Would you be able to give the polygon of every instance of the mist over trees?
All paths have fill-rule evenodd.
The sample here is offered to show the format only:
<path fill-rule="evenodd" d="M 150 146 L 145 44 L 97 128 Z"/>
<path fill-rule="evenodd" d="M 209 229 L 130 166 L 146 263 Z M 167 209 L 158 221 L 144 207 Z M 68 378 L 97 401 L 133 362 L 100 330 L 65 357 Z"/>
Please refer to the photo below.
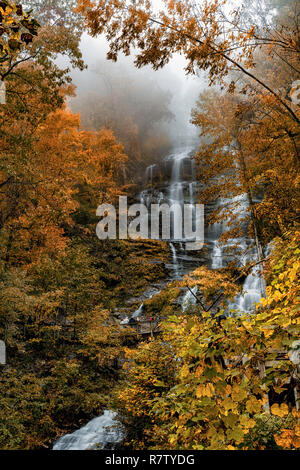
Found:
<path fill-rule="evenodd" d="M 141 77 L 130 74 L 130 70 L 124 66 L 114 66 L 103 61 L 97 64 L 88 81 L 88 90 L 81 90 L 77 97 L 71 101 L 71 106 L 74 112 L 80 112 L 82 125 L 87 129 L 98 129 L 102 127 L 111 128 L 117 137 L 124 145 L 126 153 L 130 156 L 130 162 L 133 171 L 146 166 L 164 156 L 171 149 L 171 143 L 168 133 L 168 123 L 175 117 L 170 110 L 171 93 L 161 89 L 158 84 L 145 74 Z"/>
<path fill-rule="evenodd" d="M 158 76 L 149 68 L 145 70 L 136 70 L 130 59 L 122 58 L 116 65 L 105 59 L 105 52 L 101 49 L 88 53 L 90 46 L 102 46 L 96 42 L 89 43 L 83 40 L 83 50 L 87 50 L 87 57 L 90 65 L 88 71 L 74 74 L 74 82 L 77 86 L 75 91 L 76 97 L 70 100 L 69 104 L 74 112 L 80 112 L 83 127 L 89 129 L 96 129 L 102 126 L 112 128 L 116 135 L 123 143 L 130 158 L 131 171 L 144 171 L 145 167 L 158 161 L 183 139 L 189 135 L 193 138 L 197 137 L 197 132 L 189 123 L 189 118 L 193 104 L 199 90 L 199 85 L 192 81 L 188 82 L 187 86 L 183 86 L 182 79 L 185 75 L 178 76 L 172 71 L 162 71 Z"/>

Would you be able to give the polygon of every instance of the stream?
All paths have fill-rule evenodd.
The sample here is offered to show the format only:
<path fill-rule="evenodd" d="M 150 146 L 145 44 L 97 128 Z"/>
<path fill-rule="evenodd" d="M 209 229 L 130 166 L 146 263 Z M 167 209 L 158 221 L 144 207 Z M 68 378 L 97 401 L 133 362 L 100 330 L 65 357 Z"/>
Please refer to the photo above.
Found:
<path fill-rule="evenodd" d="M 149 166 L 146 170 L 144 188 L 139 197 L 140 201 L 148 207 L 152 204 L 171 203 L 190 204 L 192 213 L 194 213 L 197 195 L 201 189 L 201 184 L 196 179 L 195 161 L 191 158 L 195 145 L 178 147 L 175 152 L 165 158 L 161 163 Z M 168 242 L 170 249 L 170 262 L 167 266 L 170 273 L 169 281 L 181 279 L 187 274 L 201 265 L 206 265 L 214 269 L 223 268 L 234 255 L 228 255 L 226 248 L 237 245 L 239 249 L 238 260 L 241 267 L 251 260 L 256 260 L 256 254 L 250 246 L 252 242 L 245 237 L 238 239 L 232 240 L 226 245 L 219 245 L 218 240 L 220 236 L 227 228 L 225 223 L 217 223 L 205 228 L 205 241 L 208 247 L 205 252 L 185 251 L 185 239 L 179 240 L 173 238 L 174 230 L 176 219 L 171 230 L 171 238 Z M 106 410 L 102 416 L 95 418 L 85 426 L 71 434 L 67 434 L 56 441 L 52 450 L 85 450 L 93 448 L 98 444 L 98 448 L 112 447 L 124 439 L 124 431 L 116 419 L 116 413 Z M 254 268 L 244 281 L 243 292 L 230 304 L 229 309 L 238 309 L 245 312 L 250 310 L 253 305 L 259 301 L 263 294 L 262 280 L 259 275 L 258 268 Z M 237 204 L 237 209 L 242 216 L 248 209 L 247 195 L 243 195 L 230 201 L 219 200 L 214 207 L 224 207 L 229 204 Z M 188 291 L 182 296 L 181 303 L 182 311 L 186 311 L 196 300 L 193 294 L 197 294 L 197 286 L 192 291 Z M 143 302 L 131 316 L 135 318 L 143 313 Z M 156 292 L 151 294 L 151 289 L 146 297 L 151 298 Z M 124 324 L 129 321 L 128 317 L 123 323 Z"/>

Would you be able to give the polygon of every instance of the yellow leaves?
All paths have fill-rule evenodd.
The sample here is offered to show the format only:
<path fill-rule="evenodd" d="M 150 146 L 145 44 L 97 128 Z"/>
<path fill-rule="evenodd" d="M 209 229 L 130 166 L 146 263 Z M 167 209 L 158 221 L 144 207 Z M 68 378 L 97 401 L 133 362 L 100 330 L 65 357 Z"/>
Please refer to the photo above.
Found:
<path fill-rule="evenodd" d="M 134 350 L 127 347 L 124 347 L 125 358 L 126 357 L 128 359 L 134 356 L 135 351 Z"/>
<path fill-rule="evenodd" d="M 274 404 L 271 408 L 271 413 L 276 416 L 278 416 L 282 418 L 288 415 L 289 411 L 288 406 L 284 403 L 279 406 L 278 404 Z"/>
<path fill-rule="evenodd" d="M 240 402 L 244 401 L 247 397 L 247 391 L 237 384 L 236 383 L 233 387 L 232 394 L 232 399 L 235 401 Z"/>
<path fill-rule="evenodd" d="M 1 14 L 4 18 L 6 23 L 9 24 L 13 22 L 13 19 L 9 16 L 11 16 L 13 12 L 13 8 L 11 6 L 7 5 L 6 6 L 5 8 L 0 7 L 0 12 Z M 5 18 L 8 17 L 10 18 Z"/>
<path fill-rule="evenodd" d="M 260 413 L 262 409 L 262 400 L 259 400 L 254 397 L 251 397 L 246 403 L 246 410 L 251 414 L 253 414 Z"/>
<path fill-rule="evenodd" d="M 240 423 L 243 428 L 244 433 L 248 432 L 248 430 L 253 428 L 254 427 L 256 423 L 255 420 L 246 415 L 242 415 L 241 417 L 240 415 Z"/>
<path fill-rule="evenodd" d="M 232 400 L 232 398 L 228 397 L 226 397 L 219 405 L 222 410 L 222 414 L 223 412 L 226 417 L 230 411 L 238 413 L 238 402 Z"/>
<path fill-rule="evenodd" d="M 213 384 L 209 383 L 210 384 L 201 384 L 197 387 L 196 392 L 197 399 L 198 398 L 206 397 L 210 397 L 214 396 L 215 392 L 215 388 L 214 388 Z"/>
<path fill-rule="evenodd" d="M 198 366 L 196 370 L 195 375 L 198 379 L 199 378 L 202 376 L 204 368 L 203 366 Z"/>
<path fill-rule="evenodd" d="M 209 450 L 217 450 L 222 449 L 224 448 L 225 434 L 223 430 L 223 429 L 216 428 L 215 426 L 210 426 L 206 434 L 206 438 L 209 439 L 210 443 Z"/>
<path fill-rule="evenodd" d="M 227 430 L 226 435 L 228 439 L 233 441 L 237 444 L 241 443 L 243 441 L 244 437 L 244 433 L 242 428 L 238 426 L 233 429 L 231 429 Z"/>
<path fill-rule="evenodd" d="M 184 379 L 185 378 L 189 375 L 190 371 L 190 370 L 189 366 L 185 364 L 181 369 L 180 373 L 180 377 Z"/>

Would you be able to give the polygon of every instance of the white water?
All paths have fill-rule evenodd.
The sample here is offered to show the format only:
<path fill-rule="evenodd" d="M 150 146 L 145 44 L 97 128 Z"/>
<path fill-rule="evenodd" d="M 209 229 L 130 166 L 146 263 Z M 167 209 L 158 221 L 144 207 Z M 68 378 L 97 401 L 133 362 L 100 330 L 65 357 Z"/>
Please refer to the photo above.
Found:
<path fill-rule="evenodd" d="M 138 309 L 132 314 L 132 318 L 138 318 L 141 314 L 143 310 L 144 304 L 143 302 Z"/>
<path fill-rule="evenodd" d="M 106 410 L 102 416 L 94 418 L 85 426 L 71 434 L 67 434 L 56 441 L 53 447 L 53 450 L 88 450 L 93 448 L 104 449 L 107 444 L 111 445 L 116 444 L 122 441 L 124 437 L 124 434 L 121 426 L 119 422 L 115 421 L 116 413 Z"/>
<path fill-rule="evenodd" d="M 174 278 L 176 278 L 176 280 L 179 276 L 180 278 L 179 273 L 179 266 L 178 262 L 177 253 L 176 249 L 173 243 L 170 242 L 169 245 L 171 249 L 172 257 L 173 266 L 174 272 Z"/>
<path fill-rule="evenodd" d="M 197 300 L 196 299 L 195 295 L 197 294 L 198 288 L 196 285 L 195 287 L 190 290 L 187 290 L 187 291 L 183 298 L 181 303 L 182 311 L 184 312 L 189 308 L 194 305 L 196 305 Z"/>
<path fill-rule="evenodd" d="M 222 249 L 220 246 L 218 241 L 215 241 L 212 253 L 212 269 L 219 269 L 223 267 L 223 256 Z"/>
<path fill-rule="evenodd" d="M 147 166 L 146 175 L 146 180 L 148 181 L 150 180 L 151 187 L 153 184 L 153 173 L 155 167 L 156 167 L 155 163 L 154 165 L 152 165 L 148 167 Z"/>
<path fill-rule="evenodd" d="M 183 205 L 186 201 L 195 207 L 195 193 L 197 186 L 195 179 L 195 164 L 191 160 L 192 177 L 194 181 L 186 182 L 182 176 L 183 165 L 185 160 L 189 159 L 189 155 L 194 147 L 190 147 L 173 154 L 168 159 L 172 163 L 171 181 L 164 192 L 153 189 L 154 177 L 153 177 L 155 165 L 151 165 L 146 171 L 146 184 L 151 185 L 151 190 L 145 189 L 140 193 L 140 202 L 149 207 L 152 202 L 159 204 L 163 199 L 172 204 L 177 203 Z M 122 441 L 124 434 L 120 424 L 114 420 L 116 414 L 110 411 L 105 411 L 103 415 L 90 421 L 87 425 L 71 434 L 62 437 L 55 444 L 53 450 L 86 450 L 98 444 L 103 448 L 108 444 L 112 445 Z M 180 279 L 195 267 L 196 260 L 185 251 L 183 240 L 170 240 L 169 244 L 172 256 L 172 279 Z M 248 276 L 244 284 L 244 294 L 239 296 L 229 307 L 245 311 L 250 310 L 253 303 L 258 302 L 262 295 L 261 282 L 256 269 Z M 218 242 L 219 237 L 226 228 L 226 224 L 216 223 L 208 230 L 211 247 L 211 269 L 218 269 L 225 266 L 228 260 L 225 254 L 225 247 L 221 247 Z M 196 299 L 191 292 L 187 291 L 181 301 L 181 307 L 184 312 L 191 306 L 196 304 Z M 231 240 L 226 246 L 238 244 L 244 252 L 247 248 L 245 240 Z M 246 197 L 242 195 L 240 203 L 241 209 L 237 209 L 243 214 L 247 209 Z M 132 315 L 133 319 L 137 317 L 143 312 L 143 303 Z M 249 261 L 249 255 L 242 255 L 239 259 L 242 265 Z M 193 287 L 192 292 L 197 294 L 197 287 Z M 128 324 L 128 318 L 123 324 Z M 174 220 L 174 225 L 178 221 Z M 185 202 L 185 194 L 187 198 Z"/>
<path fill-rule="evenodd" d="M 253 247 L 250 251 L 246 241 L 246 236 L 241 239 L 230 239 L 224 246 L 220 246 L 218 239 L 221 234 L 228 229 L 227 223 L 214 223 L 210 230 L 212 237 L 211 241 L 213 246 L 211 257 L 211 265 L 212 269 L 219 269 L 227 265 L 228 257 L 224 254 L 227 248 L 238 246 L 240 253 L 238 254 L 239 266 L 237 267 L 242 267 L 248 263 L 257 261 L 257 255 Z M 263 295 L 262 279 L 260 275 L 260 268 L 252 268 L 252 270 L 245 280 L 243 287 L 243 292 L 233 302 L 229 304 L 229 308 L 245 312 L 250 311 L 259 301 Z M 246 193 L 229 200 L 220 200 L 217 205 L 218 208 L 226 207 L 231 209 L 233 214 L 238 214 L 240 219 L 244 217 L 249 209 L 248 199 Z"/>
<path fill-rule="evenodd" d="M 177 204 L 183 207 L 184 203 L 190 203 L 192 213 L 195 213 L 195 196 L 196 181 L 189 181 L 194 178 L 195 168 L 195 164 L 190 155 L 194 147 L 190 146 L 186 146 L 173 153 L 164 160 L 165 164 L 171 167 L 171 175 L 162 190 L 156 189 L 153 183 L 153 170 L 155 166 L 151 165 L 146 170 L 145 179 L 147 188 L 142 191 L 140 195 L 140 201 L 148 207 L 149 213 L 151 203 L 160 204 L 163 200 L 170 206 Z M 190 270 L 183 265 L 191 262 L 195 262 L 195 259 L 192 259 L 185 250 L 184 245 L 185 239 L 183 233 L 181 239 L 174 238 L 174 231 L 180 222 L 175 211 L 173 223 L 171 226 L 171 237 L 169 241 L 170 252 L 172 256 L 171 275 L 173 280 L 182 278 L 184 274 Z M 191 169 L 187 172 L 185 168 L 185 171 L 189 180 L 185 181 L 183 174 L 184 164 Z"/>

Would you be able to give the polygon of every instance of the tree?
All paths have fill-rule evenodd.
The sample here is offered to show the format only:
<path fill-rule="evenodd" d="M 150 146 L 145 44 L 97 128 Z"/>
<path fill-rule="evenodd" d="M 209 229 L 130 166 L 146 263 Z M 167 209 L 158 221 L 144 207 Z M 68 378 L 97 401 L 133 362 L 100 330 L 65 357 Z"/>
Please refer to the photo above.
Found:
<path fill-rule="evenodd" d="M 256 29 L 255 24 L 250 24 L 245 30 L 240 21 L 240 12 L 233 12 L 229 19 L 224 18 L 224 13 L 222 9 L 224 2 L 217 0 L 206 2 L 202 5 L 198 4 L 195 15 L 194 2 L 166 1 L 166 9 L 157 15 L 153 12 L 150 2 L 144 1 L 126 3 L 116 0 L 108 3 L 104 0 L 100 0 L 96 4 L 85 0 L 81 0 L 77 10 L 85 16 L 88 29 L 92 35 L 105 33 L 110 43 L 109 59 L 116 60 L 119 52 L 129 55 L 133 47 L 136 52 L 135 64 L 139 67 L 150 64 L 156 69 L 164 66 L 174 53 L 179 53 L 186 57 L 188 64 L 186 68 L 187 73 L 196 73 L 197 69 L 209 70 L 210 83 L 214 83 L 218 81 L 224 84 L 229 73 L 235 70 L 250 78 L 259 86 L 270 94 L 284 111 L 289 114 L 298 126 L 300 121 L 289 100 L 285 99 L 275 88 L 270 87 L 264 78 L 256 76 L 252 71 L 255 61 L 255 52 L 264 47 L 269 51 L 269 57 L 281 50 L 289 53 L 289 62 L 293 64 L 298 62 L 298 42 L 294 40 L 293 36 L 298 31 L 296 23 L 292 31 L 283 23 L 277 25 L 277 36 L 273 34 L 271 30 L 265 29 L 262 34 Z"/>
<path fill-rule="evenodd" d="M 299 334 L 299 313 L 296 305 L 299 289 L 297 284 L 299 233 L 295 231 L 285 234 L 283 239 L 276 240 L 268 271 L 268 297 L 257 306 L 257 315 L 247 314 L 220 319 L 203 310 L 202 306 L 186 315 L 172 315 L 162 324 L 163 336 L 148 344 L 141 345 L 137 351 L 130 355 L 130 360 L 126 365 L 126 381 L 117 394 L 117 405 L 120 416 L 124 416 L 134 440 L 128 444 L 134 448 L 145 445 L 147 449 L 226 450 L 268 449 L 272 448 L 299 449 L 299 413 L 296 409 L 292 393 L 287 401 L 272 402 L 274 392 L 280 395 L 297 379 L 297 363 L 289 353 Z M 202 279 L 208 289 L 213 290 L 213 282 Z M 268 415 L 268 404 L 272 407 Z M 137 429 L 137 421 L 141 427 Z"/>
<path fill-rule="evenodd" d="M 35 19 L 31 17 L 30 13 L 26 13 L 23 9 L 22 5 L 14 2 L 6 1 L 0 2 L 0 79 L 3 80 L 10 74 L 12 70 L 25 60 L 21 53 L 30 50 L 34 38 L 38 33 L 39 24 Z"/>
<path fill-rule="evenodd" d="M 159 86 L 145 74 L 141 79 L 132 78 L 124 65 L 111 65 L 101 62 L 96 67 L 94 73 L 104 86 L 100 86 L 100 90 L 84 93 L 72 100 L 72 109 L 81 114 L 83 128 L 92 130 L 102 127 L 111 128 L 118 139 L 122 142 L 129 157 L 128 177 L 135 176 L 137 171 L 165 155 L 170 148 L 171 144 L 166 129 L 166 122 L 171 121 L 174 117 L 170 110 L 171 93 L 162 91 Z"/>
<path fill-rule="evenodd" d="M 30 5 L 34 12 L 36 17 L 41 25 L 39 34 L 42 41 L 41 42 L 47 49 L 52 48 L 53 60 L 59 54 L 66 56 L 69 60 L 71 65 L 82 70 L 85 67 L 82 58 L 82 54 L 80 50 L 80 42 L 83 30 L 81 16 L 75 11 L 77 3 L 75 0 L 31 0 Z"/>
<path fill-rule="evenodd" d="M 79 48 L 80 35 L 79 26 L 76 22 L 76 15 L 69 15 L 65 22 L 59 21 L 50 15 L 44 25 L 46 18 L 43 14 L 43 7 L 45 2 L 39 2 L 39 8 L 36 13 L 39 22 L 31 17 L 30 13 L 25 13 L 21 4 L 3 2 L 2 15 L 3 21 L 1 37 L 0 74 L 0 79 L 5 81 L 7 94 L 6 102 L 9 101 L 10 95 L 18 95 L 24 105 L 27 101 L 23 99 L 25 93 L 36 92 L 46 94 L 45 85 L 47 81 L 49 96 L 52 91 L 52 100 L 55 107 L 61 97 L 60 92 L 62 86 L 67 87 L 71 81 L 68 68 L 61 70 L 55 62 L 58 55 L 67 55 L 73 67 L 85 68 Z M 51 8 L 55 10 L 55 2 L 52 2 Z M 35 74 L 27 73 L 35 68 Z M 38 75 L 40 80 L 34 80 Z M 2 112 L 7 108 L 1 107 Z"/>

